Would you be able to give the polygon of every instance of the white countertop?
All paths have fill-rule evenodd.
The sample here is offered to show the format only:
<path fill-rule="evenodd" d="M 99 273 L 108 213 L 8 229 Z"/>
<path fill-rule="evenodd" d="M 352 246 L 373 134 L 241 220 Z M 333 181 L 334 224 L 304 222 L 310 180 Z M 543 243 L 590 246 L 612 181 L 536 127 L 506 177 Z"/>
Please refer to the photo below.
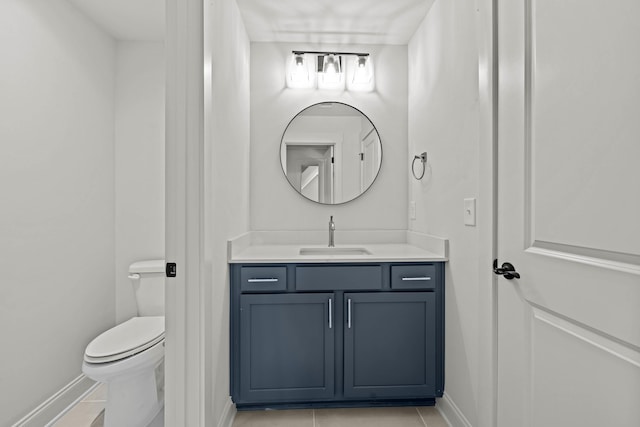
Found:
<path fill-rule="evenodd" d="M 370 254 L 326 254 L 300 255 L 300 249 L 305 248 L 327 248 L 327 244 L 303 244 L 299 242 L 291 243 L 282 242 L 282 239 L 272 239 L 256 238 L 249 233 L 245 236 L 229 241 L 229 263 L 308 263 L 375 262 L 443 262 L 448 260 L 447 255 L 448 244 L 446 240 L 425 235 L 415 235 L 415 233 L 403 239 L 396 239 L 392 242 L 368 242 L 361 244 L 355 242 L 335 245 L 335 249 L 348 248 L 365 248 Z"/>

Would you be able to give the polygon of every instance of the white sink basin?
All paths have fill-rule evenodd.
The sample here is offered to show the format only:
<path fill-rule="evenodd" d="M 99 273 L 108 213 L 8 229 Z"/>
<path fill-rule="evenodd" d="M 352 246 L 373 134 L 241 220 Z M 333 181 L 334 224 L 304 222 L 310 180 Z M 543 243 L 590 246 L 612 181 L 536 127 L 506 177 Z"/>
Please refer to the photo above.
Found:
<path fill-rule="evenodd" d="M 299 253 L 302 255 L 340 255 L 344 256 L 355 255 L 371 255 L 371 252 L 365 248 L 359 247 L 318 247 L 316 248 L 301 248 Z"/>

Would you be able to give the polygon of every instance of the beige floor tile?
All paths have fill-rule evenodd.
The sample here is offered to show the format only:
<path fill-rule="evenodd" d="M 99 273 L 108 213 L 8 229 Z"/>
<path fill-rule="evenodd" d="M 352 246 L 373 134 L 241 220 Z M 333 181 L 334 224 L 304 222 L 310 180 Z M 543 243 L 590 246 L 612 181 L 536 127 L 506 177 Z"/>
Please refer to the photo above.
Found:
<path fill-rule="evenodd" d="M 100 402 L 81 402 L 76 405 L 58 421 L 54 425 L 54 427 L 91 427 L 92 423 L 100 414 L 104 407 L 104 403 Z"/>
<path fill-rule="evenodd" d="M 97 388 L 83 399 L 82 402 L 105 402 L 107 398 L 107 388 L 106 384 L 99 384 Z"/>
<path fill-rule="evenodd" d="M 387 407 L 383 408 L 356 408 L 334 409 L 323 409 L 315 411 L 315 427 L 420 427 L 424 427 L 422 420 L 414 407 Z"/>
<path fill-rule="evenodd" d="M 241 411 L 237 413 L 232 427 L 313 427 L 313 410 L 308 410 L 281 410 L 259 411 Z"/>
<path fill-rule="evenodd" d="M 428 406 L 424 407 L 419 407 L 417 408 L 420 413 L 427 427 L 449 427 L 447 423 L 434 406 Z"/>

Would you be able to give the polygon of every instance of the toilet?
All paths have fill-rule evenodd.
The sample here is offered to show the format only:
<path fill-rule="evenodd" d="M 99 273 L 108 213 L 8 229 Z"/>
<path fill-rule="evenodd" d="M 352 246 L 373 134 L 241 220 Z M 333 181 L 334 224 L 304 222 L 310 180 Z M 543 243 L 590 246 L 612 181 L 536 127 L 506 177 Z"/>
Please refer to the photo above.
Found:
<path fill-rule="evenodd" d="M 132 263 L 129 269 L 129 276 L 134 287 L 138 311 L 138 315 L 100 334 L 86 347 L 82 371 L 87 377 L 107 385 L 107 397 L 104 420 L 104 427 L 144 427 L 151 423 L 164 406 L 164 346 L 165 336 L 164 313 L 164 260 L 151 260 Z"/>

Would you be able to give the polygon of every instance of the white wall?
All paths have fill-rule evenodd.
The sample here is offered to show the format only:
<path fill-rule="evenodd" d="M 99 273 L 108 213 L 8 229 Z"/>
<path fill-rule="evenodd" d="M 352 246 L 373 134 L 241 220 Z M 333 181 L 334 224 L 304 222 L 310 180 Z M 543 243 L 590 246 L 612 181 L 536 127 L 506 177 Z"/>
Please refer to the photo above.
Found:
<path fill-rule="evenodd" d="M 80 374 L 83 352 L 89 341 L 114 322 L 114 152 L 113 148 L 115 43 L 63 0 L 5 0 L 0 3 L 0 204 L 0 253 L 2 275 L 0 279 L 0 334 L 2 341 L 0 356 L 0 426 L 6 426 L 16 421 Z"/>
<path fill-rule="evenodd" d="M 410 175 L 410 199 L 416 201 L 417 219 L 408 223 L 411 230 L 446 237 L 450 243 L 449 261 L 446 266 L 446 313 L 445 392 L 472 425 L 476 425 L 476 390 L 478 342 L 477 330 L 478 308 L 478 229 L 463 224 L 463 198 L 478 197 L 478 122 L 479 118 L 478 95 L 478 50 L 476 43 L 475 2 L 460 0 L 436 0 L 425 19 L 409 43 L 409 152 L 411 156 L 424 151 L 428 151 L 428 167 L 424 179 L 418 182 Z"/>
<path fill-rule="evenodd" d="M 300 44 L 270 43 L 251 43 L 251 230 L 325 230 L 330 214 L 335 216 L 338 244 L 340 229 L 407 229 L 407 223 L 407 46 L 354 45 L 334 46 L 307 46 Z M 369 190 L 364 195 L 349 203 L 335 206 L 320 205 L 297 194 L 287 181 L 280 164 L 280 146 L 282 135 L 289 121 L 301 110 L 315 103 L 324 101 L 340 101 L 358 108 L 373 122 L 381 136 L 383 157 L 380 174 Z M 293 50 L 330 50 L 370 52 L 375 66 L 376 90 L 372 92 L 333 91 L 310 89 L 290 89 L 285 86 L 285 67 Z"/>
<path fill-rule="evenodd" d="M 230 405 L 229 388 L 229 283 L 226 247 L 227 240 L 249 231 L 249 117 L 250 91 L 249 60 L 249 41 L 242 21 L 235 0 L 209 1 L 205 2 L 205 16 L 212 17 L 205 25 L 205 111 L 204 176 L 205 199 L 204 236 L 205 269 L 204 310 L 206 322 L 204 345 L 206 382 L 204 393 L 206 425 L 216 426 Z"/>
<path fill-rule="evenodd" d="M 116 294 L 116 322 L 120 323 L 136 315 L 137 308 L 131 281 L 127 278 L 129 265 L 134 261 L 164 258 L 164 202 L 165 192 L 164 169 L 164 150 L 165 65 L 164 44 L 159 42 L 118 41 L 117 48 L 115 114 L 115 272 Z"/>

